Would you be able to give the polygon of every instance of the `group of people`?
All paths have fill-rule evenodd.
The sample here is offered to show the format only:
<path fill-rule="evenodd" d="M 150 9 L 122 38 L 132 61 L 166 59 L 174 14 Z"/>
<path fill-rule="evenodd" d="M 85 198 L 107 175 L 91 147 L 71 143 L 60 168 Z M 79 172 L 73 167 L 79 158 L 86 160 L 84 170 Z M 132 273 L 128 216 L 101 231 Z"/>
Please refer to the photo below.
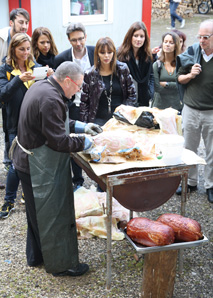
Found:
<path fill-rule="evenodd" d="M 127 32 L 121 45 L 116 49 L 113 40 L 109 37 L 101 37 L 94 46 L 86 46 L 87 37 L 85 27 L 80 23 L 70 24 L 65 32 L 72 47 L 59 54 L 50 30 L 44 27 L 39 27 L 34 30 L 31 38 L 26 34 L 29 22 L 29 15 L 25 9 L 14 9 L 10 14 L 10 26 L 4 32 L 4 39 L 0 29 L 1 60 L 0 73 L 0 100 L 4 114 L 5 143 L 9 143 L 9 148 L 14 146 L 13 157 L 7 177 L 5 201 L 0 211 L 0 218 L 6 218 L 14 208 L 14 204 L 20 178 L 25 199 L 28 228 L 27 235 L 27 261 L 29 266 L 37 266 L 44 263 L 46 271 L 56 276 L 65 275 L 75 276 L 83 274 L 89 270 L 88 265 L 79 262 L 73 198 L 73 191 L 84 184 L 82 170 L 71 158 L 73 178 L 70 173 L 70 152 L 84 151 L 92 146 L 92 138 L 83 136 L 71 137 L 69 132 L 84 133 L 94 135 L 102 131 L 101 127 L 111 118 L 116 107 L 122 104 L 134 106 L 152 106 L 162 109 L 172 107 L 183 113 L 183 130 L 186 148 L 196 152 L 202 135 L 206 149 L 205 185 L 209 202 L 213 203 L 213 118 L 213 77 L 212 73 L 213 53 L 213 20 L 208 20 L 201 23 L 198 34 L 199 42 L 185 50 L 185 34 L 174 29 L 162 35 L 162 44 L 156 49 L 151 50 L 147 28 L 143 22 L 134 22 Z M 47 78 L 38 82 L 34 80 L 33 69 L 39 66 L 48 66 Z M 197 173 L 195 169 L 189 171 L 188 190 L 193 191 L 197 190 Z M 181 185 L 176 194 L 181 194 Z"/>

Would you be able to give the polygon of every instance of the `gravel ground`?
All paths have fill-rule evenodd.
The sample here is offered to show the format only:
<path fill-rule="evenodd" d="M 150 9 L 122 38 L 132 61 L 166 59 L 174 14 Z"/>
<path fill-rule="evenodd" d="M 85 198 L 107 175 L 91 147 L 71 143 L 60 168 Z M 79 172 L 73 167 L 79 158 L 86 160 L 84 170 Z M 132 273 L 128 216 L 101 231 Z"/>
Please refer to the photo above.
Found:
<path fill-rule="evenodd" d="M 81 298 L 94 297 L 125 297 L 132 298 L 140 297 L 143 265 L 143 256 L 140 254 L 138 259 L 135 251 L 126 240 L 113 242 L 112 249 L 113 258 L 112 269 L 112 287 L 110 291 L 106 291 L 106 240 L 97 238 L 86 240 L 79 240 L 80 260 L 88 263 L 90 267 L 90 271 L 81 277 L 54 277 L 50 274 L 47 274 L 43 266 L 32 268 L 28 267 L 26 263 L 25 249 L 27 224 L 26 225 L 25 207 L 20 201 L 21 193 L 21 189 L 19 189 L 15 210 L 9 218 L 0 221 L 1 232 L 0 239 L 0 274 L 1 278 L 0 287 L 0 297 L 14 297 L 18 298 L 29 297 L 50 297 L 65 298 L 76 297 Z M 209 238 L 209 244 L 200 247 L 188 249 L 184 251 L 184 269 L 180 276 L 177 271 L 174 292 L 174 297 L 179 298 L 189 297 L 194 298 L 213 298 L 212 283 L 213 277 L 212 244 L 213 238 L 212 229 L 213 207 L 207 200 L 203 184 L 203 168 L 201 165 L 200 172 L 199 190 L 195 193 L 191 194 L 187 201 L 186 208 L 186 216 L 197 220 L 202 224 L 203 233 Z M 168 202 L 159 208 L 149 212 L 144 212 L 142 216 L 148 217 L 155 220 L 162 213 L 169 212 L 180 213 L 180 197 L 174 195 Z M 3 160 L 3 137 L 2 128 L 0 128 L 0 160 Z M 6 176 L 1 163 L 0 165 L 0 176 L 1 182 L 5 182 Z M 85 187 L 89 187 L 93 183 L 89 178 L 85 176 Z M 0 204 L 3 203 L 5 191 L 0 189 Z M 200 149 L 200 154 L 203 155 L 203 145 Z"/>

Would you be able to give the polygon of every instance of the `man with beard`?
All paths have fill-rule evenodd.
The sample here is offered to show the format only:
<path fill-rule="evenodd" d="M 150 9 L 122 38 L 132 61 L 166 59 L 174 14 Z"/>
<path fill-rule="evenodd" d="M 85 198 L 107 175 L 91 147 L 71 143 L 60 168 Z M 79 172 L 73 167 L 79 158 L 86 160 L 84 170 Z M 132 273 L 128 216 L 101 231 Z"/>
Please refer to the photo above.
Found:
<path fill-rule="evenodd" d="M 16 8 L 18 9 L 13 9 L 10 13 L 10 19 L 9 23 L 10 25 L 11 26 L 0 29 L 0 65 L 3 63 L 2 60 L 7 54 L 8 49 L 11 38 L 17 33 L 26 33 L 28 29 L 30 17 L 28 12 L 25 9 L 21 8 Z"/>
<path fill-rule="evenodd" d="M 28 30 L 30 17 L 28 12 L 25 9 L 21 8 L 16 8 L 18 9 L 13 9 L 10 13 L 10 18 L 9 25 L 11 26 L 0 29 L 0 65 L 2 65 L 7 55 L 9 44 L 12 37 L 17 33 L 26 33 Z M 6 125 L 6 112 L 5 107 L 2 107 L 2 108 L 3 130 L 5 134 L 5 145 L 4 158 L 3 162 L 5 165 L 5 169 L 7 169 L 8 171 L 11 162 L 8 156 L 9 147 L 9 143 L 7 130 Z"/>
<path fill-rule="evenodd" d="M 67 28 L 66 33 L 69 41 L 72 47 L 62 52 L 55 57 L 55 66 L 54 64 L 55 70 L 62 62 L 69 61 L 74 62 L 80 66 L 83 71 L 87 70 L 89 68 L 94 65 L 94 46 L 86 46 L 86 39 L 87 37 L 85 28 L 82 23 L 71 23 Z M 73 96 L 71 101 L 69 105 L 69 118 L 75 120 L 79 120 L 80 114 L 80 106 L 81 92 L 79 91 Z M 74 187 L 74 191 L 83 185 L 84 180 L 82 174 L 82 169 L 75 163 L 73 159 L 72 160 L 73 181 Z"/>

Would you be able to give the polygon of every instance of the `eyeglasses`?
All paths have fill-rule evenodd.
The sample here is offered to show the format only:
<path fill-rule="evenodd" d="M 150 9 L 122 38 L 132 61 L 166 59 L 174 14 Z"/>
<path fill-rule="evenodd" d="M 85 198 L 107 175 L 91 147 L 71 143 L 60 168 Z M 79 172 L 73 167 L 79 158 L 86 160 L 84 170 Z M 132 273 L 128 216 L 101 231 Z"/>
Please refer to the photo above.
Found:
<path fill-rule="evenodd" d="M 202 39 L 203 37 L 204 40 L 208 40 L 213 34 L 209 35 L 197 35 L 197 36 L 198 39 Z"/>
<path fill-rule="evenodd" d="M 70 39 L 70 42 L 75 43 L 79 42 L 77 41 L 82 42 L 85 38 L 86 37 L 81 37 L 77 39 Z"/>
<path fill-rule="evenodd" d="M 67 75 L 66 78 L 67 78 L 77 86 L 80 91 L 82 88 L 82 86 L 80 86 L 74 81 L 69 77 Z"/>

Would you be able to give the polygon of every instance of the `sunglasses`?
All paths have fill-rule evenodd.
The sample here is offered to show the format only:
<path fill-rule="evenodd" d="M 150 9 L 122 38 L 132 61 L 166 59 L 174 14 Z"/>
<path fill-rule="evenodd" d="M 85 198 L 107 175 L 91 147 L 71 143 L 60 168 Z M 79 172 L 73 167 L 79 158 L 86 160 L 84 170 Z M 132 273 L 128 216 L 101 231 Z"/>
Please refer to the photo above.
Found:
<path fill-rule="evenodd" d="M 203 37 L 204 40 L 208 40 L 213 34 L 209 35 L 197 35 L 197 36 L 198 39 L 202 39 Z"/>
<path fill-rule="evenodd" d="M 67 78 L 77 86 L 80 91 L 82 88 L 82 86 L 80 86 L 74 81 L 69 77 L 67 75 L 66 78 Z"/>

